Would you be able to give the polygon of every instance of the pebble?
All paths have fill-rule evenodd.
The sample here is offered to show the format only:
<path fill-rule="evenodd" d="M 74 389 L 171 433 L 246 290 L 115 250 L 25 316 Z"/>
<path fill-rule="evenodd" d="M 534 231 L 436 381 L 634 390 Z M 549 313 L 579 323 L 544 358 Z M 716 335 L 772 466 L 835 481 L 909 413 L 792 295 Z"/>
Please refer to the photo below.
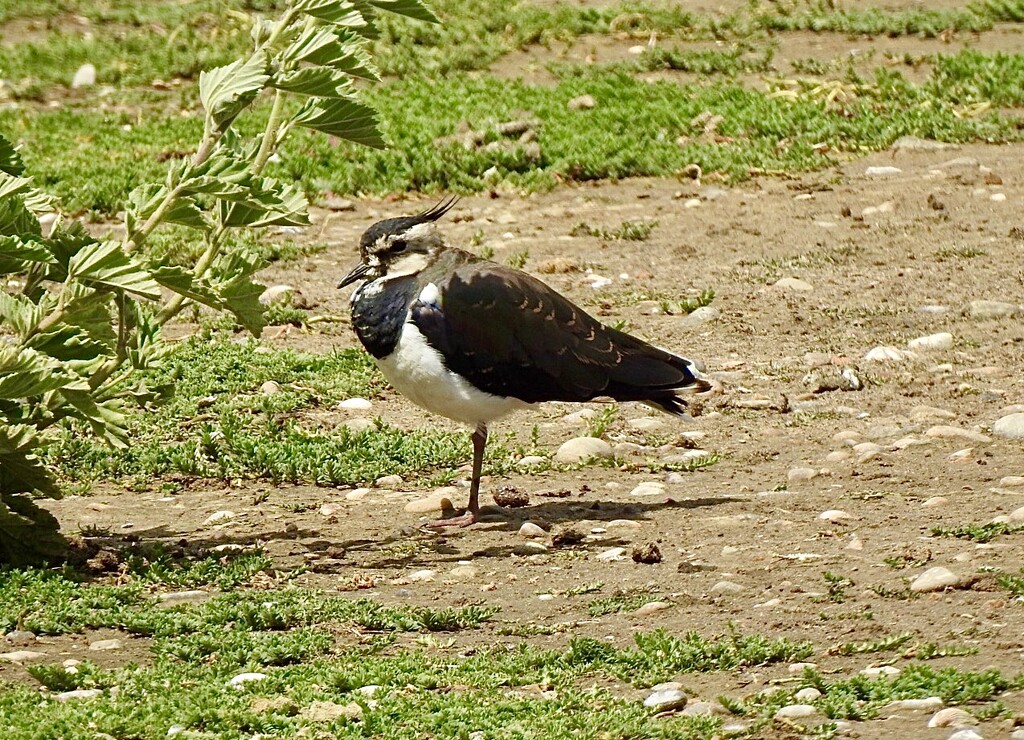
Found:
<path fill-rule="evenodd" d="M 955 419 L 957 415 L 953 412 L 945 409 L 929 406 L 922 405 L 913 407 L 909 413 L 910 418 L 915 421 L 921 421 L 933 418 L 946 419 Z"/>
<path fill-rule="evenodd" d="M 822 520 L 834 523 L 845 522 L 854 518 L 847 512 L 840 510 L 826 510 L 820 514 L 818 518 Z"/>
<path fill-rule="evenodd" d="M 862 437 L 862 433 L 852 430 L 844 430 L 834 434 L 832 438 L 834 442 L 843 443 L 851 442 L 854 444 L 858 443 L 856 441 Z"/>
<path fill-rule="evenodd" d="M 948 313 L 950 307 L 943 305 L 933 304 L 929 304 L 918 307 L 916 310 L 921 313 L 936 315 Z"/>
<path fill-rule="evenodd" d="M 812 705 L 804 704 L 795 704 L 780 708 L 774 715 L 775 719 L 789 720 L 804 719 L 810 718 L 819 715 L 818 709 Z"/>
<path fill-rule="evenodd" d="M 807 688 L 801 689 L 793 695 L 793 698 L 800 702 L 807 703 L 821 698 L 821 692 L 812 686 L 808 686 Z"/>
<path fill-rule="evenodd" d="M 677 687 L 669 686 L 670 687 L 657 688 L 649 695 L 643 701 L 644 706 L 652 709 L 658 712 L 667 711 L 684 707 L 688 700 L 687 695 Z"/>
<path fill-rule="evenodd" d="M 257 672 L 247 672 L 245 673 L 237 674 L 228 681 L 229 685 L 234 686 L 241 686 L 250 682 L 260 681 L 269 677 L 265 674 Z"/>
<path fill-rule="evenodd" d="M 513 547 L 513 553 L 522 556 L 527 556 L 541 554 L 548 552 L 548 547 L 542 543 L 536 542 L 526 542 Z"/>
<path fill-rule="evenodd" d="M 929 437 L 947 439 L 964 439 L 979 444 L 987 444 L 992 441 L 988 436 L 974 431 L 952 426 L 944 425 L 931 426 L 924 434 Z"/>
<path fill-rule="evenodd" d="M 538 467 L 547 464 L 547 457 L 536 455 L 529 455 L 523 457 L 516 463 L 517 467 L 526 469 L 527 468 Z"/>
<path fill-rule="evenodd" d="M 811 480 L 819 476 L 819 472 L 813 468 L 801 467 L 789 469 L 787 476 L 788 482 L 802 482 Z"/>
<path fill-rule="evenodd" d="M 923 593 L 942 590 L 948 587 L 954 587 L 960 583 L 960 577 L 956 574 L 945 568 L 940 566 L 936 566 L 927 570 L 915 578 L 910 585 L 911 592 Z"/>
<path fill-rule="evenodd" d="M 665 427 L 665 422 L 660 419 L 652 417 L 641 417 L 639 418 L 627 420 L 627 425 L 631 428 L 642 432 L 659 430 Z"/>
<path fill-rule="evenodd" d="M 383 688 L 379 685 L 369 684 L 356 689 L 356 692 L 368 698 L 373 698 Z"/>
<path fill-rule="evenodd" d="M 986 300 L 976 300 L 968 303 L 966 310 L 967 315 L 972 318 L 981 319 L 987 319 L 1010 318 L 1016 315 L 1020 308 L 1015 304 L 1006 302 Z"/>
<path fill-rule="evenodd" d="M 711 306 L 704 306 L 696 309 L 684 317 L 681 322 L 683 326 L 690 327 L 718 320 L 721 316 L 721 312 L 718 308 Z"/>
<path fill-rule="evenodd" d="M 570 100 L 567 105 L 568 109 L 573 110 L 587 110 L 595 108 L 597 104 L 596 99 L 591 95 L 588 94 L 579 96 Z"/>
<path fill-rule="evenodd" d="M 860 674 L 865 676 L 872 677 L 884 676 L 886 677 L 899 675 L 900 669 L 887 665 L 881 666 L 870 666 L 865 668 L 860 671 Z"/>
<path fill-rule="evenodd" d="M 901 169 L 893 166 L 870 166 L 866 168 L 864 175 L 867 177 L 889 177 L 903 173 Z"/>
<path fill-rule="evenodd" d="M 914 357 L 914 353 L 890 346 L 878 346 L 866 352 L 864 359 L 871 362 L 881 362 L 900 363 L 908 361 Z"/>
<path fill-rule="evenodd" d="M 868 217 L 880 213 L 888 213 L 894 211 L 894 202 L 890 200 L 891 201 L 885 201 L 877 206 L 869 206 L 864 208 L 860 214 L 864 217 Z"/>
<path fill-rule="evenodd" d="M 595 557 L 599 560 L 608 561 L 606 562 L 625 560 L 626 547 L 617 547 L 606 550 Z"/>
<path fill-rule="evenodd" d="M 71 88 L 76 89 L 92 86 L 96 84 L 97 76 L 97 71 L 95 66 L 89 62 L 81 66 L 76 70 L 71 83 Z"/>
<path fill-rule="evenodd" d="M 655 496 L 664 495 L 667 489 L 664 483 L 656 481 L 645 481 L 636 486 L 630 493 L 630 495 L 637 496 Z"/>
<path fill-rule="evenodd" d="M 478 575 L 478 570 L 476 567 L 469 565 L 461 565 L 455 567 L 449 572 L 449 576 L 456 579 L 465 580 L 470 580 L 474 578 Z"/>
<path fill-rule="evenodd" d="M 1019 729 L 1012 732 L 1009 736 L 1010 740 L 1024 740 L 1024 729 Z"/>
<path fill-rule="evenodd" d="M 520 536 L 530 538 L 541 537 L 545 537 L 547 534 L 543 528 L 532 522 L 526 521 L 521 526 L 518 532 Z"/>
<path fill-rule="evenodd" d="M 813 291 L 813 287 L 810 283 L 798 278 L 786 277 L 775 282 L 774 287 L 781 289 L 802 292 L 808 292 Z"/>
<path fill-rule="evenodd" d="M 947 504 L 949 500 L 947 498 L 940 496 L 933 496 L 922 502 L 921 506 L 925 508 L 930 508 L 942 506 Z"/>
<path fill-rule="evenodd" d="M 1013 523 L 1024 523 L 1024 507 L 1020 507 L 1010 513 L 1007 517 L 1008 522 Z"/>
<path fill-rule="evenodd" d="M 367 431 L 375 426 L 374 420 L 368 418 L 358 417 L 342 421 L 341 426 L 345 427 L 351 432 L 355 434 L 359 434 Z"/>
<path fill-rule="evenodd" d="M 372 489 L 365 487 L 360 487 L 348 492 L 344 495 L 347 501 L 360 501 L 368 497 L 372 491 Z"/>
<path fill-rule="evenodd" d="M 393 474 L 382 476 L 375 480 L 374 485 L 378 488 L 395 489 L 400 487 L 404 482 L 401 476 Z"/>
<path fill-rule="evenodd" d="M 46 653 L 22 650 L 0 654 L 0 662 L 21 663 L 46 657 Z"/>
<path fill-rule="evenodd" d="M 578 437 L 569 440 L 562 444 L 555 454 L 555 460 L 560 463 L 568 464 L 577 463 L 592 458 L 610 458 L 613 454 L 611 446 L 604 440 L 594 437 Z"/>
<path fill-rule="evenodd" d="M 883 711 L 891 712 L 900 711 L 934 711 L 944 707 L 944 700 L 940 697 L 935 696 L 919 699 L 914 699 L 896 700 L 891 702 L 884 707 Z"/>
<path fill-rule="evenodd" d="M 827 454 L 824 461 L 832 463 L 845 461 L 850 457 L 850 453 L 844 450 L 836 450 Z"/>
<path fill-rule="evenodd" d="M 411 583 L 422 582 L 433 582 L 436 571 L 428 569 L 422 569 L 410 573 L 405 579 Z"/>
<path fill-rule="evenodd" d="M 640 617 L 645 617 L 650 615 L 670 608 L 672 604 L 668 602 L 660 601 L 653 601 L 645 604 L 640 607 L 633 612 L 634 615 Z"/>
<path fill-rule="evenodd" d="M 279 305 L 286 306 L 290 305 L 294 294 L 294 290 L 293 286 L 287 285 L 276 285 L 267 288 L 258 298 L 259 303 L 265 306 Z"/>
<path fill-rule="evenodd" d="M 353 702 L 343 705 L 328 701 L 316 700 L 302 710 L 301 715 L 308 720 L 314 722 L 331 722 L 344 718 L 355 721 L 361 719 L 363 714 L 363 708 L 357 703 Z"/>
<path fill-rule="evenodd" d="M 358 397 L 352 397 L 354 398 L 345 399 L 339 402 L 338 407 L 342 409 L 351 410 L 359 410 L 363 411 L 372 409 L 373 403 L 366 399 Z"/>
<path fill-rule="evenodd" d="M 717 714 L 728 714 L 728 710 L 718 702 L 696 701 L 687 704 L 682 714 L 685 716 L 707 716 Z"/>
<path fill-rule="evenodd" d="M 1024 487 L 1024 476 L 1005 476 L 999 480 L 999 486 L 1006 488 Z"/>
<path fill-rule="evenodd" d="M 949 149 L 958 149 L 959 145 L 927 139 L 914 136 L 907 135 L 899 138 L 894 142 L 890 148 L 894 151 L 902 150 L 921 151 L 937 151 Z"/>
<path fill-rule="evenodd" d="M 17 646 L 25 646 L 33 644 L 37 641 L 37 636 L 33 632 L 25 630 L 13 630 L 5 635 L 5 639 L 10 643 Z"/>
<path fill-rule="evenodd" d="M 1006 201 L 1007 197 L 1005 193 L 994 193 L 989 196 L 990 201 L 995 202 L 1002 202 Z"/>
<path fill-rule="evenodd" d="M 642 527 L 641 523 L 633 520 L 623 519 L 617 519 L 608 522 L 606 526 L 608 528 L 617 528 L 638 529 Z"/>
<path fill-rule="evenodd" d="M 738 594 L 745 589 L 742 585 L 729 581 L 719 581 L 710 588 L 710 593 L 714 594 L 729 595 L 733 595 Z"/>
<path fill-rule="evenodd" d="M 951 333 L 944 332 L 918 337 L 909 341 L 907 346 L 911 350 L 944 350 L 952 348 L 953 344 L 953 337 Z"/>
<path fill-rule="evenodd" d="M 204 526 L 210 525 L 224 520 L 233 518 L 237 515 L 233 512 L 228 510 L 221 510 L 211 514 L 204 520 L 203 525 Z"/>
<path fill-rule="evenodd" d="M 933 728 L 951 727 L 958 728 L 977 724 L 978 720 L 968 712 L 957 707 L 949 707 L 938 711 L 931 717 L 928 723 L 928 727 Z"/>
<path fill-rule="evenodd" d="M 92 699 L 101 696 L 103 692 L 101 689 L 77 689 L 59 693 L 54 695 L 54 699 L 58 702 L 64 703 L 69 701 L 78 700 L 83 700 Z"/>
<path fill-rule="evenodd" d="M 171 592 L 157 595 L 156 600 L 159 602 L 168 606 L 183 603 L 188 603 L 203 600 L 211 596 L 208 592 L 200 590 L 187 590 L 183 591 Z"/>
<path fill-rule="evenodd" d="M 267 380 L 260 387 L 260 391 L 262 395 L 269 396 L 274 395 L 280 392 L 281 388 L 280 384 L 272 380 Z"/>
<path fill-rule="evenodd" d="M 1014 413 L 1000 418 L 993 424 L 992 431 L 996 436 L 1009 439 L 1024 440 L 1024 413 Z"/>
<path fill-rule="evenodd" d="M 322 516 L 329 518 L 345 511 L 346 507 L 340 504 L 332 503 L 325 503 L 319 508 L 318 513 Z"/>
<path fill-rule="evenodd" d="M 99 640 L 89 643 L 89 650 L 94 651 L 99 651 L 118 650 L 124 647 L 122 640 L 114 638 L 116 639 Z"/>
<path fill-rule="evenodd" d="M 423 514 L 455 508 L 453 502 L 453 494 L 442 489 L 424 498 L 416 499 L 409 502 L 404 506 L 404 511 L 408 513 Z"/>

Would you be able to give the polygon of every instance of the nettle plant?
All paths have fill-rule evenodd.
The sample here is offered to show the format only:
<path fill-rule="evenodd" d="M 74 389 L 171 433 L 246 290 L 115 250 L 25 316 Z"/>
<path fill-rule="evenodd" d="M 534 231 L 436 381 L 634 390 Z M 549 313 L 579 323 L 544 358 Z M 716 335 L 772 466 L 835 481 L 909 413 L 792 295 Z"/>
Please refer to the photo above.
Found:
<path fill-rule="evenodd" d="M 63 218 L 53 200 L 33 186 L 15 146 L 0 135 L 0 342 L 0 562 L 19 564 L 58 560 L 66 550 L 55 518 L 35 503 L 35 498 L 60 496 L 57 483 L 36 454 L 60 424 L 91 432 L 115 446 L 127 445 L 124 410 L 129 406 L 158 402 L 164 389 L 147 387 L 147 372 L 161 362 L 168 349 L 160 330 L 190 304 L 231 312 L 240 324 L 257 336 L 263 327 L 262 286 L 253 280 L 261 261 L 246 249 L 225 247 L 225 237 L 230 229 L 308 224 L 307 200 L 294 186 L 263 175 L 271 156 L 297 125 L 371 147 L 384 147 L 374 111 L 357 100 L 355 81 L 378 79 L 366 43 L 374 37 L 377 14 L 384 10 L 435 24 L 437 18 L 421 0 L 294 0 L 275 21 L 255 17 L 251 32 L 253 51 L 246 57 L 200 74 L 199 89 L 205 116 L 204 132 L 194 155 L 171 162 L 165 182 L 144 185 L 131 192 L 125 217 L 126 235 L 122 240 L 94 239 L 79 222 Z M 147 256 L 146 241 L 155 230 L 168 223 L 188 226 L 203 238 L 204 249 L 192 268 L 162 264 Z M 264 132 L 246 139 L 235 125 L 262 95 L 272 98 Z"/>

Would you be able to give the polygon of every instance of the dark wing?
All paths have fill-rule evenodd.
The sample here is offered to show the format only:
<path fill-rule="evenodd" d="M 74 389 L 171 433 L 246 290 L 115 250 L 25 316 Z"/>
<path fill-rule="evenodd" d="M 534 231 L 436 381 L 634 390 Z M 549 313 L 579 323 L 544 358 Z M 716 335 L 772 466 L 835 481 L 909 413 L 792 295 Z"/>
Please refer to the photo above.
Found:
<path fill-rule="evenodd" d="M 585 401 L 601 395 L 624 401 L 647 401 L 671 413 L 683 413 L 682 403 L 676 397 L 676 390 L 707 390 L 707 384 L 695 377 L 691 362 L 600 323 L 576 305 L 528 274 L 496 265 L 476 262 L 456 268 L 439 286 L 438 304 L 413 303 L 412 320 L 430 344 L 445 356 L 449 369 L 464 376 L 478 388 L 496 395 L 512 396 L 527 402 L 553 401 Z"/>

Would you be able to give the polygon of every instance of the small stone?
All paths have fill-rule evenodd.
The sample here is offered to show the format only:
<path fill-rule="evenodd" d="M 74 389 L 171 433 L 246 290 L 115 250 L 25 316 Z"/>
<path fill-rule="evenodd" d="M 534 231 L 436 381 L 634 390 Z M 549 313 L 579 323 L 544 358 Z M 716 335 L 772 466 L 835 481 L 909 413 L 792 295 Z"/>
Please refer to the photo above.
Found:
<path fill-rule="evenodd" d="M 633 496 L 654 496 L 665 495 L 667 489 L 664 483 L 656 481 L 645 481 L 636 486 L 629 494 Z"/>
<path fill-rule="evenodd" d="M 668 711 L 685 707 L 688 700 L 687 695 L 678 688 L 663 688 L 654 691 L 644 699 L 643 705 L 658 712 Z"/>
<path fill-rule="evenodd" d="M 813 291 L 813 286 L 809 283 L 798 278 L 786 277 L 775 282 L 773 286 L 780 289 L 801 292 L 808 292 Z"/>
<path fill-rule="evenodd" d="M 77 689 L 58 693 L 53 697 L 57 702 L 64 703 L 69 701 L 86 700 L 96 698 L 102 695 L 102 689 Z"/>
<path fill-rule="evenodd" d="M 76 89 L 94 86 L 97 80 L 97 71 L 95 66 L 89 62 L 81 66 L 76 70 L 71 83 L 71 88 Z"/>
<path fill-rule="evenodd" d="M 1012 731 L 1009 736 L 1010 740 L 1024 740 L 1024 728 L 1016 730 Z"/>
<path fill-rule="evenodd" d="M 449 576 L 459 580 L 470 580 L 474 578 L 478 575 L 478 569 L 470 565 L 459 565 L 449 571 Z"/>
<path fill-rule="evenodd" d="M 861 215 L 866 218 L 881 213 L 888 213 L 893 211 L 895 206 L 894 201 L 888 200 L 876 206 L 869 206 L 862 209 Z"/>
<path fill-rule="evenodd" d="M 347 410 L 353 410 L 366 411 L 372 409 L 373 403 L 367 399 L 356 397 L 341 400 L 338 405 L 339 408 Z"/>
<path fill-rule="evenodd" d="M 358 417 L 356 418 L 346 419 L 339 425 L 346 428 L 354 434 L 360 434 L 369 430 L 375 427 L 375 422 L 371 419 L 363 417 Z"/>
<path fill-rule="evenodd" d="M 844 511 L 840 510 L 826 510 L 820 514 L 818 518 L 822 520 L 834 523 L 846 522 L 854 518 L 851 515 Z"/>
<path fill-rule="evenodd" d="M 123 642 L 119 639 L 114 639 L 100 640 L 89 643 L 89 651 L 101 651 L 118 650 L 124 647 Z"/>
<path fill-rule="evenodd" d="M 542 543 L 532 541 L 513 546 L 513 553 L 522 556 L 527 556 L 541 554 L 548 552 L 548 547 Z"/>
<path fill-rule="evenodd" d="M 0 662 L 19 663 L 45 658 L 46 654 L 41 652 L 22 650 L 5 653 L 0 653 Z"/>
<path fill-rule="evenodd" d="M 953 344 L 953 337 L 951 333 L 944 332 L 923 336 L 913 339 L 908 342 L 908 348 L 911 350 L 946 350 L 952 348 Z"/>
<path fill-rule="evenodd" d="M 819 476 L 818 471 L 812 468 L 799 467 L 788 471 L 787 476 L 788 482 L 802 482 L 811 480 Z"/>
<path fill-rule="evenodd" d="M 621 519 L 616 519 L 608 522 L 606 526 L 608 528 L 614 528 L 637 529 L 641 528 L 641 523 L 633 520 Z"/>
<path fill-rule="evenodd" d="M 954 573 L 943 567 L 937 566 L 927 570 L 912 581 L 910 585 L 910 591 L 918 593 L 923 593 L 942 590 L 949 587 L 956 587 L 961 581 L 960 577 Z"/>
<path fill-rule="evenodd" d="M 454 493 L 458 489 L 441 489 L 426 497 L 410 501 L 404 506 L 404 511 L 408 513 L 423 514 L 454 509 Z"/>
<path fill-rule="evenodd" d="M 710 588 L 710 593 L 722 595 L 735 595 L 740 593 L 745 589 L 742 585 L 729 581 L 719 581 Z"/>
<path fill-rule="evenodd" d="M 632 551 L 631 555 L 633 562 L 644 564 L 656 564 L 662 562 L 662 555 L 658 546 L 654 543 L 647 543 L 645 544 L 636 546 Z"/>
<path fill-rule="evenodd" d="M 237 674 L 228 681 L 229 685 L 238 687 L 247 683 L 259 681 L 266 679 L 268 676 L 265 674 L 257 672 L 247 672 L 245 673 Z"/>
<path fill-rule="evenodd" d="M 372 489 L 365 487 L 361 487 L 351 490 L 345 494 L 346 501 L 361 501 L 367 498 L 372 493 Z"/>
<path fill-rule="evenodd" d="M 1013 523 L 1024 523 L 1024 507 L 1020 507 L 1010 513 L 1007 517 L 1008 522 Z"/>
<path fill-rule="evenodd" d="M 356 206 L 353 201 L 335 196 L 327 197 L 323 202 L 323 207 L 329 210 L 339 212 L 354 211 Z"/>
<path fill-rule="evenodd" d="M 947 504 L 949 499 L 939 496 L 933 496 L 922 502 L 921 506 L 925 508 L 930 508 L 939 507 Z"/>
<path fill-rule="evenodd" d="M 992 430 L 993 434 L 999 437 L 1018 440 L 1024 440 L 1024 413 L 1015 413 L 999 418 L 993 425 Z"/>
<path fill-rule="evenodd" d="M 844 450 L 831 451 L 825 458 L 825 461 L 831 463 L 842 462 L 850 458 L 850 453 Z"/>
<path fill-rule="evenodd" d="M 807 687 L 797 691 L 794 695 L 795 699 L 803 703 L 807 703 L 815 700 L 821 697 L 822 693 L 818 689 L 811 687 Z"/>
<path fill-rule="evenodd" d="M 428 569 L 422 569 L 410 573 L 405 579 L 411 583 L 424 582 L 432 582 L 436 574 L 436 571 Z"/>
<path fill-rule="evenodd" d="M 775 719 L 790 720 L 794 720 L 807 719 L 819 716 L 819 712 L 817 708 L 812 705 L 804 704 L 795 704 L 780 708 L 774 715 Z"/>
<path fill-rule="evenodd" d="M 548 461 L 547 457 L 536 455 L 523 456 L 516 464 L 518 468 L 525 469 L 540 467 L 546 465 Z"/>
<path fill-rule="evenodd" d="M 381 691 L 382 687 L 378 685 L 369 684 L 356 689 L 357 693 L 368 698 L 373 698 Z"/>
<path fill-rule="evenodd" d="M 362 718 L 363 710 L 359 704 L 354 702 L 343 705 L 328 701 L 318 701 L 313 702 L 302 710 L 301 715 L 311 722 L 332 722 L 343 718 L 353 721 L 358 721 Z"/>
<path fill-rule="evenodd" d="M 1024 487 L 1024 476 L 1005 476 L 999 480 L 999 486 L 1005 488 L 1009 488 Z"/>
<path fill-rule="evenodd" d="M 207 599 L 210 595 L 208 592 L 200 590 L 188 590 L 184 591 L 171 592 L 160 594 L 156 597 L 157 601 L 167 606 L 184 603 L 195 602 Z"/>
<path fill-rule="evenodd" d="M 1000 192 L 998 193 L 994 193 L 989 196 L 989 200 L 993 202 L 1004 202 L 1008 199 L 1005 193 Z"/>
<path fill-rule="evenodd" d="M 977 725 L 978 721 L 975 717 L 968 712 L 957 707 L 950 707 L 940 710 L 933 715 L 928 722 L 928 727 L 933 728 L 951 727 L 956 728 Z"/>
<path fill-rule="evenodd" d="M 987 444 L 992 441 L 988 436 L 974 431 L 946 425 L 939 425 L 931 427 L 925 431 L 925 435 L 929 437 L 947 439 L 963 439 L 978 444 Z"/>
<path fill-rule="evenodd" d="M 654 417 L 639 417 L 641 418 L 631 419 L 626 421 L 627 425 L 632 429 L 643 432 L 654 431 L 665 428 L 665 421 Z"/>
<path fill-rule="evenodd" d="M 689 327 L 696 326 L 718 320 L 721 316 L 721 312 L 718 308 L 711 306 L 704 306 L 698 308 L 691 312 L 682 319 L 682 325 Z"/>
<path fill-rule="evenodd" d="M 643 605 L 634 611 L 633 614 L 638 617 L 646 617 L 658 612 L 671 608 L 672 604 L 668 602 L 660 601 L 652 601 Z"/>
<path fill-rule="evenodd" d="M 878 346 L 866 352 L 864 359 L 871 362 L 877 362 L 900 363 L 908 361 L 914 357 L 912 352 L 902 350 L 898 348 L 890 346 Z"/>
<path fill-rule="evenodd" d="M 504 508 L 521 508 L 529 505 L 530 501 L 529 494 L 512 485 L 503 485 L 496 491 L 492 495 L 495 504 Z"/>
<path fill-rule="evenodd" d="M 597 559 L 608 562 L 625 560 L 626 547 L 616 547 L 604 551 L 596 556 Z"/>
<path fill-rule="evenodd" d="M 567 441 L 560 446 L 555 455 L 555 460 L 560 463 L 567 464 L 578 463 L 593 458 L 610 458 L 613 454 L 611 446 L 602 439 L 594 437 L 579 437 Z"/>
<path fill-rule="evenodd" d="M 934 696 L 920 699 L 914 699 L 896 700 L 889 703 L 882 709 L 886 712 L 909 711 L 935 711 L 944 707 L 944 700 L 940 697 Z"/>
<path fill-rule="evenodd" d="M 790 664 L 787 668 L 788 672 L 792 674 L 802 673 L 807 670 L 817 670 L 818 664 L 810 662 L 798 662 Z"/>
<path fill-rule="evenodd" d="M 202 526 L 207 526 L 229 519 L 236 517 L 236 513 L 228 510 L 220 510 L 222 511 L 217 511 L 209 515 L 202 524 Z"/>
<path fill-rule="evenodd" d="M 272 380 L 267 380 L 260 387 L 260 391 L 262 395 L 269 396 L 274 395 L 280 392 L 281 388 L 280 384 Z"/>
<path fill-rule="evenodd" d="M 981 168 L 981 164 L 976 158 L 967 156 L 963 157 L 958 157 L 938 165 L 937 169 L 943 170 L 956 169 L 976 170 Z"/>
<path fill-rule="evenodd" d="M 870 666 L 865 668 L 860 671 L 860 674 L 869 677 L 877 677 L 882 676 L 889 677 L 899 675 L 901 669 L 887 665 L 881 666 Z"/>
<path fill-rule="evenodd" d="M 894 176 L 902 173 L 902 169 L 891 166 L 868 166 L 865 171 L 865 176 L 877 178 Z"/>
<path fill-rule="evenodd" d="M 966 310 L 967 315 L 972 318 L 981 319 L 988 319 L 1011 318 L 1018 314 L 1019 308 L 1016 304 L 998 301 L 984 300 L 976 300 L 968 303 Z"/>
<path fill-rule="evenodd" d="M 336 503 L 325 503 L 319 508 L 318 513 L 322 516 L 329 518 L 342 513 L 346 510 L 346 506 Z"/>
<path fill-rule="evenodd" d="M 937 151 L 949 149 L 959 149 L 958 145 L 918 137 L 910 135 L 899 137 L 889 148 L 894 151 L 906 150 L 909 151 Z"/>
<path fill-rule="evenodd" d="M 289 306 L 291 305 L 295 290 L 293 286 L 285 285 L 276 285 L 267 288 L 258 298 L 259 302 L 265 306 Z"/>
<path fill-rule="evenodd" d="M 13 645 L 20 646 L 25 646 L 33 644 L 37 641 L 37 636 L 33 632 L 25 630 L 13 630 L 5 635 L 6 640 Z"/>
<path fill-rule="evenodd" d="M 532 522 L 526 521 L 521 526 L 518 532 L 520 536 L 530 538 L 545 537 L 547 534 L 543 528 Z"/>
<path fill-rule="evenodd" d="M 582 95 L 570 100 L 567 105 L 568 109 L 573 110 L 589 110 L 595 108 L 597 104 L 596 99 L 591 95 Z"/>
<path fill-rule="evenodd" d="M 392 489 L 396 489 L 402 486 L 404 482 L 403 478 L 399 475 L 393 474 L 391 475 L 382 476 L 375 480 L 374 484 L 376 488 Z"/>

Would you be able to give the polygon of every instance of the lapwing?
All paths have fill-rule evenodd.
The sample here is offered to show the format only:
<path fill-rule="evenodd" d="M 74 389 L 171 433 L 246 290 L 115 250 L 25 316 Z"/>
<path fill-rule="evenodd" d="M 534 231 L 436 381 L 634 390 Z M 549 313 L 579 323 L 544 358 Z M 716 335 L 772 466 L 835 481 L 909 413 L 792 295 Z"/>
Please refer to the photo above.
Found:
<path fill-rule="evenodd" d="M 430 527 L 467 526 L 477 521 L 482 462 L 489 425 L 512 411 L 546 401 L 586 402 L 600 397 L 641 402 L 677 416 L 686 416 L 683 394 L 706 392 L 712 387 L 689 360 L 607 326 L 539 280 L 522 271 L 500 265 L 446 244 L 434 224 L 457 203 L 454 197 L 418 214 L 381 220 L 366 230 L 360 240 L 361 262 L 339 283 L 339 288 L 362 281 L 351 296 L 352 325 L 361 342 L 392 386 L 420 407 L 472 427 L 473 463 L 468 509 L 460 516 L 431 523 Z"/>

